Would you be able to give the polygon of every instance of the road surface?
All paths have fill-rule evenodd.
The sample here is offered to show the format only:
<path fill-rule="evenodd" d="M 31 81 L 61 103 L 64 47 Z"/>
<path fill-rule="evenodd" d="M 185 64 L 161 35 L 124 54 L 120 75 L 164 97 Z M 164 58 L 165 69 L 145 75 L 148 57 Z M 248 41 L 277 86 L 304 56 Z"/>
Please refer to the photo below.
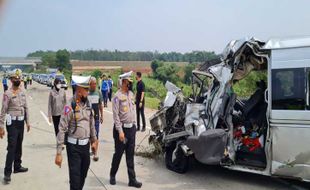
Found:
<path fill-rule="evenodd" d="M 29 172 L 24 174 L 12 174 L 12 182 L 8 185 L 0 184 L 0 190 L 18 190 L 22 189 L 35 190 L 60 190 L 69 189 L 67 158 L 64 150 L 64 160 L 62 168 L 55 167 L 54 160 L 56 151 L 55 146 L 55 140 L 53 128 L 47 121 L 47 104 L 49 88 L 34 82 L 34 84 L 28 88 L 27 93 L 28 103 L 30 107 L 30 115 L 32 128 L 30 133 L 25 133 L 23 148 L 23 166 L 29 167 Z M 151 159 L 139 157 L 135 157 L 137 179 L 144 183 L 142 189 L 153 190 L 157 189 L 164 190 L 198 189 L 217 190 L 281 190 L 296 189 L 300 188 L 285 181 L 269 177 L 227 170 L 219 167 L 205 166 L 195 163 L 188 173 L 182 175 L 166 170 L 162 158 Z M 128 180 L 124 156 L 117 176 L 117 185 L 113 186 L 109 185 L 109 173 L 111 161 L 114 149 L 112 134 L 112 122 L 111 103 L 104 113 L 104 121 L 100 133 L 99 162 L 91 162 L 90 168 L 84 189 L 89 190 L 105 190 L 103 189 L 115 190 L 132 189 L 127 186 Z M 5 161 L 7 138 L 0 140 L 0 178 L 3 178 L 3 172 Z M 137 145 L 148 133 L 148 131 L 144 133 L 137 132 Z M 155 111 L 147 110 L 147 118 Z M 141 143 L 147 146 L 147 138 Z M 303 189 L 308 189 L 306 184 L 302 184 Z M 72 92 L 68 90 L 68 99 Z M 3 94 L 1 89 L 0 97 Z"/>

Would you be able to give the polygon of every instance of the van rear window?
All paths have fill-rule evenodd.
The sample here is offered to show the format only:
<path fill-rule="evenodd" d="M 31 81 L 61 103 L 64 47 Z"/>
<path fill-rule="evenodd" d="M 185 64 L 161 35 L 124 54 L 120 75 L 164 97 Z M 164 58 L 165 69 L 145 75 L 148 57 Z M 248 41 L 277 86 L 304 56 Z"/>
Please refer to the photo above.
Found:
<path fill-rule="evenodd" d="M 297 68 L 295 69 L 276 69 L 272 71 L 272 109 L 277 110 L 305 110 L 307 103 L 307 82 L 306 68 Z"/>

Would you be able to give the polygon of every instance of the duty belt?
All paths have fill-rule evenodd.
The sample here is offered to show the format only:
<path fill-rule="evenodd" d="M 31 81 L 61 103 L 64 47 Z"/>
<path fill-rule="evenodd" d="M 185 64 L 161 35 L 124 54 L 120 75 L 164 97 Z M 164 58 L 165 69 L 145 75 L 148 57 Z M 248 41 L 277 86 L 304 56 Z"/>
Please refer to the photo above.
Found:
<path fill-rule="evenodd" d="M 19 121 L 23 121 L 24 120 L 24 116 L 11 116 L 11 120 L 13 121 L 17 121 L 15 120 Z"/>
<path fill-rule="evenodd" d="M 76 145 L 87 145 L 89 142 L 89 138 L 85 139 L 78 139 L 70 137 L 69 136 L 67 140 L 68 142 L 68 143 Z"/>
<path fill-rule="evenodd" d="M 125 128 L 131 128 L 135 125 L 132 123 L 124 123 L 123 126 Z"/>

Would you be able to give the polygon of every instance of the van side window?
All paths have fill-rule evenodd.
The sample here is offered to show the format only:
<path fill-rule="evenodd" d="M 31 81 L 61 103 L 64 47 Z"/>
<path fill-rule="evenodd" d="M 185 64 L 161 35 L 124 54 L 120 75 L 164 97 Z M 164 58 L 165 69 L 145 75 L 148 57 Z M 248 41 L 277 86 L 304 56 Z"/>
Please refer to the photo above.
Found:
<path fill-rule="evenodd" d="M 307 71 L 306 76 L 307 74 L 307 110 L 310 110 L 310 68 L 308 68 Z"/>
<path fill-rule="evenodd" d="M 279 110 L 305 110 L 306 106 L 306 76 L 304 68 L 297 68 L 295 69 L 276 69 L 272 71 L 272 109 Z"/>

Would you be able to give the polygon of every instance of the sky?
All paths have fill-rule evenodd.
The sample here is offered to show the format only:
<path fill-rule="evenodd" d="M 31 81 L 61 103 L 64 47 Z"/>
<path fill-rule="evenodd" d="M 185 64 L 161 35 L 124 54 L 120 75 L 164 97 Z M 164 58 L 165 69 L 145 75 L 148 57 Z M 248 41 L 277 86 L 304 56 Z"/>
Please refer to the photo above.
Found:
<path fill-rule="evenodd" d="M 264 41 L 274 37 L 310 36 L 310 14 L 309 10 L 310 0 L 175 0 L 7 0 L 4 9 L 0 9 L 0 56 L 25 56 L 30 52 L 38 50 L 56 50 L 65 48 L 69 50 L 105 49 L 109 50 L 150 51 L 168 52 L 172 51 L 181 52 L 190 52 L 196 50 L 214 51 L 219 54 L 230 40 L 253 36 Z"/>

